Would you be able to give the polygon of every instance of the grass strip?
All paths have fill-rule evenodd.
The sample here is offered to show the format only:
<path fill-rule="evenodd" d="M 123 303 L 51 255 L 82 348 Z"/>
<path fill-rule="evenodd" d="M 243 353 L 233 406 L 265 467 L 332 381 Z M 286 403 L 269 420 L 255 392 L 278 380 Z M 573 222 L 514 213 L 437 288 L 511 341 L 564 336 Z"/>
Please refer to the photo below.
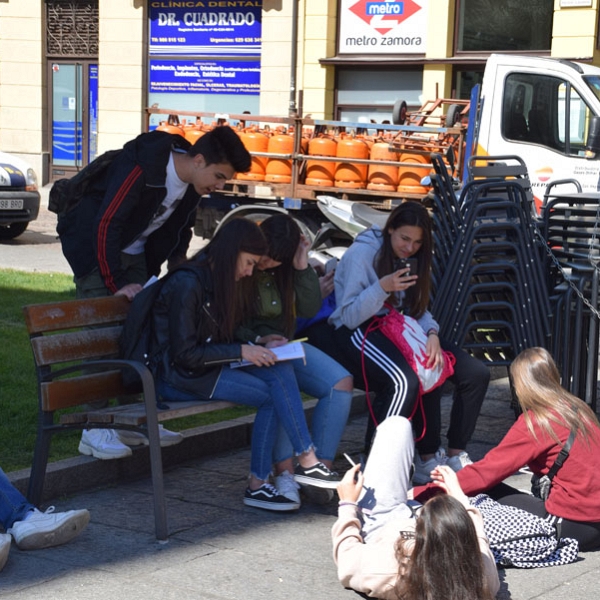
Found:
<path fill-rule="evenodd" d="M 0 269 L 0 465 L 5 472 L 31 467 L 36 434 L 38 402 L 37 397 L 37 386 L 34 363 L 22 311 L 24 305 L 68 300 L 76 298 L 72 275 L 22 272 L 17 270 Z M 251 408 L 240 406 L 173 420 L 165 424 L 169 429 L 177 431 L 236 418 L 254 412 Z M 79 431 L 75 431 L 53 436 L 50 453 L 50 461 L 57 461 L 78 455 Z"/>

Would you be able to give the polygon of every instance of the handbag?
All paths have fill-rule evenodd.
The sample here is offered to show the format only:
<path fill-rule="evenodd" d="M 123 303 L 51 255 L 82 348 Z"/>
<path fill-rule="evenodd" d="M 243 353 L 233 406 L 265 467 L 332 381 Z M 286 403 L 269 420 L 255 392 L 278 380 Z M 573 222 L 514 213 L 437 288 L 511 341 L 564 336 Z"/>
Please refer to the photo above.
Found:
<path fill-rule="evenodd" d="M 555 526 L 549 522 L 533 514 L 518 508 L 501 504 L 484 493 L 469 499 L 471 505 L 477 508 L 482 514 L 485 533 L 489 541 L 490 549 L 497 564 L 505 567 L 536 568 L 567 564 L 577 561 L 579 547 L 577 540 L 570 538 L 560 538 Z"/>
<path fill-rule="evenodd" d="M 433 368 L 427 366 L 427 356 L 426 352 L 427 336 L 416 320 L 409 316 L 401 314 L 391 304 L 385 303 L 388 313 L 382 316 L 375 316 L 371 321 L 365 332 L 361 354 L 362 368 L 368 407 L 374 424 L 379 425 L 370 399 L 364 361 L 364 345 L 370 331 L 380 330 L 398 348 L 410 366 L 417 375 L 419 382 L 419 394 L 412 413 L 409 417 L 411 421 L 417 410 L 420 410 L 423 421 L 423 429 L 415 441 L 420 441 L 426 435 L 426 421 L 422 396 L 444 383 L 454 372 L 455 357 L 451 352 L 443 351 L 444 359 L 442 366 Z"/>
<path fill-rule="evenodd" d="M 567 458 L 568 458 L 570 450 L 575 439 L 576 431 L 572 430 L 565 444 L 559 453 L 553 465 L 548 472 L 547 475 L 540 476 L 533 474 L 531 480 L 531 491 L 534 496 L 543 500 L 546 501 L 551 491 L 552 480 Z"/>
<path fill-rule="evenodd" d="M 443 365 L 432 368 L 427 366 L 428 358 L 426 352 L 427 336 L 417 321 L 411 317 L 400 313 L 393 307 L 386 303 L 385 305 L 388 309 L 388 313 L 380 317 L 375 317 L 369 326 L 366 333 L 373 330 L 378 329 L 395 344 L 418 377 L 420 385 L 420 393 L 425 394 L 442 385 L 446 379 L 454 374 L 455 357 L 451 352 L 442 351 L 444 358 Z"/>

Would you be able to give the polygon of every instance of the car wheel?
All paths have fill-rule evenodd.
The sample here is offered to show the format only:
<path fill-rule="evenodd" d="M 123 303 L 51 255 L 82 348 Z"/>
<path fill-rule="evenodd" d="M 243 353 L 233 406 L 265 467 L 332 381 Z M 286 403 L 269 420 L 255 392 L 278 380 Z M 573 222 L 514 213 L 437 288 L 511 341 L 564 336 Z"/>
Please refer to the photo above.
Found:
<path fill-rule="evenodd" d="M 12 239 L 22 234 L 27 228 L 29 222 L 15 222 L 17 223 L 4 224 L 0 224 L 0 240 L 5 240 Z"/>

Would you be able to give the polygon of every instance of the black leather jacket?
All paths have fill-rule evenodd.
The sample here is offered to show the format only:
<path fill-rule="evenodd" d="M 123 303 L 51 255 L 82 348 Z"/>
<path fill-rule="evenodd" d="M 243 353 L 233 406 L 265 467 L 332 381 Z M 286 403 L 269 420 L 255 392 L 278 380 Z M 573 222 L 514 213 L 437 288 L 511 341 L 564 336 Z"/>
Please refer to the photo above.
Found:
<path fill-rule="evenodd" d="M 159 349 L 160 357 L 155 368 L 154 376 L 183 391 L 194 394 L 203 399 L 211 398 L 221 370 L 223 366 L 241 359 L 241 343 L 212 343 L 211 338 L 215 323 L 210 310 L 213 299 L 212 272 L 207 263 L 195 259 L 171 274 L 155 303 L 153 310 L 153 331 L 152 354 Z"/>
<path fill-rule="evenodd" d="M 160 131 L 142 134 L 125 145 L 121 153 L 114 159 L 105 177 L 93 183 L 85 198 L 72 210 L 59 218 L 57 229 L 61 241 L 63 253 L 68 261 L 76 277 L 81 277 L 98 268 L 108 290 L 113 293 L 130 282 L 121 264 L 121 252 L 143 233 L 158 210 L 166 194 L 166 170 L 172 150 L 186 151 L 191 145 L 181 136 Z M 165 260 L 175 263 L 185 259 L 195 221 L 196 209 L 200 199 L 193 186 L 189 185 L 184 197 L 164 224 L 150 235 L 145 246 L 145 253 L 148 275 L 158 275 Z"/>

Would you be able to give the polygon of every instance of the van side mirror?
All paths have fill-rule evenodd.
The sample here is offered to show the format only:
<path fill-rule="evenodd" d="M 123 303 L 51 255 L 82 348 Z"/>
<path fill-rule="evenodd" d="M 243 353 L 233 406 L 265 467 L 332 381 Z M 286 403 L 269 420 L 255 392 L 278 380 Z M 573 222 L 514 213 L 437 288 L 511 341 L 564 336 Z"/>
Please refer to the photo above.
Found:
<path fill-rule="evenodd" d="M 588 133 L 585 147 L 586 153 L 586 157 L 591 158 L 595 158 L 600 152 L 600 116 L 592 116 L 590 120 Z"/>

